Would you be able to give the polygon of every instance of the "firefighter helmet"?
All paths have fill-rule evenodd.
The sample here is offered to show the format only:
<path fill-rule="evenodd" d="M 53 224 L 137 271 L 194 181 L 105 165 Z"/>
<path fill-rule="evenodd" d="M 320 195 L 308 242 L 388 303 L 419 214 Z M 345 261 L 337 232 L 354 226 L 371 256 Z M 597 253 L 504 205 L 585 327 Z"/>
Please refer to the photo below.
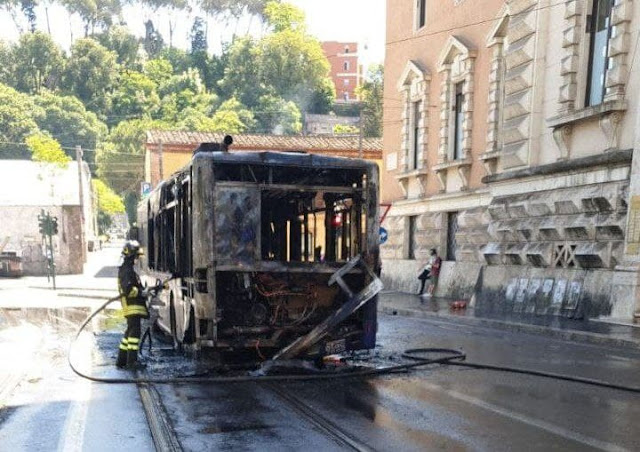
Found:
<path fill-rule="evenodd" d="M 138 241 L 134 240 L 131 240 L 126 242 L 122 250 L 122 254 L 125 258 L 130 257 L 135 257 L 140 256 L 144 254 L 142 249 Z"/>

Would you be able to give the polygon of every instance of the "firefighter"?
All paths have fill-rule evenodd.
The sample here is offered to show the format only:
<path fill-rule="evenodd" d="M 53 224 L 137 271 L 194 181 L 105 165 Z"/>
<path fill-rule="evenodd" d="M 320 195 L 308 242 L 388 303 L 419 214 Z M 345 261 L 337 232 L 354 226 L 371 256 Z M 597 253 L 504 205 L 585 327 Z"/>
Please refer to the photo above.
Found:
<path fill-rule="evenodd" d="M 134 268 L 135 261 L 143 252 L 138 241 L 127 241 L 122 250 L 123 262 L 119 268 L 118 277 L 118 286 L 123 313 L 127 321 L 127 328 L 120 344 L 116 367 L 134 370 L 142 366 L 138 361 L 138 353 L 141 334 L 141 319 L 150 317 L 145 303 L 149 292 L 143 288 L 139 277 Z"/>

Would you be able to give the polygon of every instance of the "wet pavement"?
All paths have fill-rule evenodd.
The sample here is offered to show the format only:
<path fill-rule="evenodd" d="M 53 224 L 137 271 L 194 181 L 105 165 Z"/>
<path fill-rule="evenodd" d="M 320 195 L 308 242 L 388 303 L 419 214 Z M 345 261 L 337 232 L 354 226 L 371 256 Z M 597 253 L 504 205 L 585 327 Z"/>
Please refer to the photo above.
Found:
<path fill-rule="evenodd" d="M 331 420 L 373 450 L 638 450 L 640 443 L 635 423 L 640 415 L 640 395 L 537 377 L 467 369 L 450 366 L 439 366 L 401 376 L 396 375 L 373 379 L 279 383 L 279 387 L 303 401 L 321 416 Z M 198 450 L 205 446 L 215 450 L 299 450 L 301 437 L 307 447 L 342 451 L 342 446 L 318 435 L 317 429 L 290 409 L 275 397 L 267 385 L 257 384 L 163 386 L 159 388 L 185 450 Z M 621 384 L 636 385 L 640 369 L 640 353 L 474 327 L 453 327 L 436 322 L 383 315 L 380 319 L 380 345 L 377 355 L 396 356 L 408 347 L 430 347 L 463 348 L 471 361 L 515 366 L 613 381 Z"/>
<path fill-rule="evenodd" d="M 604 342 L 633 347 L 640 349 L 640 325 L 614 323 L 607 320 L 594 319 L 584 320 L 578 320 L 555 315 L 538 315 L 531 313 L 519 313 L 478 309 L 469 306 L 465 309 L 451 309 L 452 300 L 442 298 L 422 297 L 412 294 L 392 292 L 387 292 L 380 295 L 380 305 L 383 311 L 388 314 L 397 313 L 403 315 L 426 317 L 467 323 L 475 321 L 476 323 L 495 326 L 520 327 L 524 331 L 540 334 L 547 334 L 551 332 L 559 333 L 558 336 L 570 339 L 592 338 L 594 342 Z"/>
<path fill-rule="evenodd" d="M 640 416 L 640 394 L 530 376 L 438 365 L 404 374 L 367 379 L 266 383 L 155 385 L 183 450 L 344 450 L 349 448 L 313 421 L 313 416 L 328 421 L 369 450 L 640 450 L 636 424 Z M 137 388 L 133 385 L 110 385 L 87 382 L 72 373 L 66 363 L 67 346 L 76 326 L 92 308 L 103 302 L 95 298 L 112 296 L 113 278 L 95 276 L 113 274 L 117 252 L 108 249 L 97 257 L 84 277 L 66 277 L 60 285 L 69 296 L 54 296 L 49 301 L 54 304 L 40 309 L 43 280 L 30 279 L 22 286 L 0 282 L 0 291 L 28 297 L 15 306 L 0 308 L 0 451 L 98 450 L 153 451 L 154 447 Z M 380 314 L 378 346 L 366 363 L 389 364 L 402 362 L 399 356 L 407 348 L 426 347 L 461 349 L 467 354 L 468 361 L 519 367 L 604 380 L 617 384 L 639 386 L 640 350 L 574 342 L 456 322 L 444 317 L 445 303 L 440 317 L 416 318 Z M 95 334 L 84 334 L 73 353 L 80 366 L 95 376 L 127 376 L 112 366 L 123 326 L 118 314 L 112 311 L 92 324 Z M 153 376 L 206 375 L 209 360 L 196 360 L 173 351 L 168 345 L 156 339 L 147 374 Z M 283 391 L 306 406 L 310 414 L 304 415 L 280 395 Z M 386 300 L 398 305 L 412 300 L 385 294 Z"/>

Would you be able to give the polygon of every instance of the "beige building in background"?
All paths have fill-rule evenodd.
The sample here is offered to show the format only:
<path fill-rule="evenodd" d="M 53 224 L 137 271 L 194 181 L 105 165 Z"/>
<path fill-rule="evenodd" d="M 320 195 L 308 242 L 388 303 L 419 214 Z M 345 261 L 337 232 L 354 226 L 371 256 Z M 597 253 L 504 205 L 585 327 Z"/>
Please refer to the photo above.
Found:
<path fill-rule="evenodd" d="M 640 26 L 640 4 L 631 0 L 509 0 L 387 0 L 387 47 L 385 68 L 383 201 L 393 205 L 383 225 L 389 231 L 389 240 L 383 247 L 383 276 L 388 287 L 408 291 L 416 290 L 418 269 L 426 261 L 429 248 L 436 247 L 445 261 L 436 295 L 475 299 L 476 309 L 505 313 L 553 314 L 576 318 L 608 317 L 630 322 L 639 306 L 638 264 L 640 260 L 640 168 L 637 151 L 640 142 L 638 30 Z"/>

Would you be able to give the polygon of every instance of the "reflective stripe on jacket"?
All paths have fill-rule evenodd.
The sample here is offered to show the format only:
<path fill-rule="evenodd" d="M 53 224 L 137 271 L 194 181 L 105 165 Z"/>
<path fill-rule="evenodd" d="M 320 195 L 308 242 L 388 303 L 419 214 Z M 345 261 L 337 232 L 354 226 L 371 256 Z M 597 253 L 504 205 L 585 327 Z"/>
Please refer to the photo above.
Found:
<path fill-rule="evenodd" d="M 133 263 L 125 261 L 119 268 L 118 277 L 118 286 L 123 313 L 125 317 L 136 315 L 147 317 L 148 313 L 146 306 L 146 299 L 142 295 L 143 289 L 140 280 L 133 267 Z"/>

